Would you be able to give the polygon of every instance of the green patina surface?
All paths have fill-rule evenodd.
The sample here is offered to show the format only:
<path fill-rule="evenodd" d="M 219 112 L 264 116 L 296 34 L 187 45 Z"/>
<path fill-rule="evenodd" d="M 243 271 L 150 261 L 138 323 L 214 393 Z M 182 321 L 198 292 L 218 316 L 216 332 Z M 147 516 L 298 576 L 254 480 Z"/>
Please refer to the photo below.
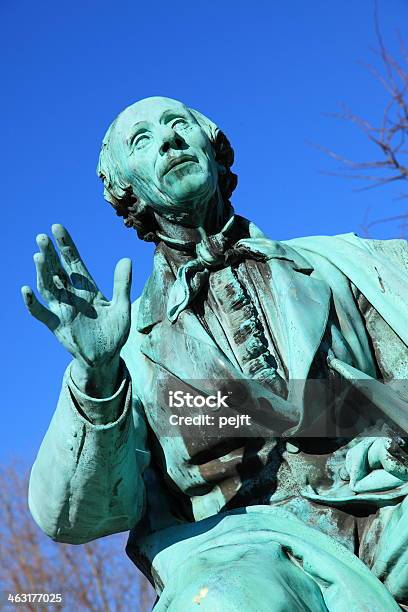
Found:
<path fill-rule="evenodd" d="M 130 303 L 131 261 L 123 258 L 116 266 L 112 300 L 103 297 L 65 228 L 53 225 L 55 243 L 44 233 L 37 237 L 39 251 L 34 258 L 41 303 L 29 287 L 22 287 L 23 300 L 32 315 L 47 326 L 74 358 L 64 376 L 59 402 L 34 464 L 30 478 L 29 505 L 36 523 L 54 540 L 76 544 L 131 529 L 127 552 L 153 583 L 160 597 L 155 609 L 182 612 L 195 609 L 229 611 L 331 610 L 399 610 L 399 604 L 408 604 L 407 514 L 408 470 L 405 437 L 408 426 L 408 248 L 405 240 L 365 240 L 353 235 L 307 237 L 283 242 L 268 239 L 253 223 L 235 214 L 229 199 L 236 185 L 231 144 L 217 126 L 203 115 L 174 100 L 159 97 L 142 100 L 124 110 L 111 125 L 103 141 L 98 170 L 108 202 L 141 239 L 156 242 L 153 270 L 138 301 Z M 169 405 L 169 390 L 187 390 L 196 397 L 220 393 L 229 392 L 229 409 L 209 416 L 250 415 L 250 423 L 237 430 L 198 426 L 171 425 L 170 416 L 195 416 L 198 409 L 185 406 L 177 411 Z"/>

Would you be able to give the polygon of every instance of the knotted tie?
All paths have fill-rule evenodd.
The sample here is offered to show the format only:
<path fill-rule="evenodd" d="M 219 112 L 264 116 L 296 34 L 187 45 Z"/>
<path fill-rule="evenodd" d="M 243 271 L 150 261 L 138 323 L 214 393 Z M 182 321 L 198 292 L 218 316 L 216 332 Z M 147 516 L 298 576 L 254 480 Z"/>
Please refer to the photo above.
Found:
<path fill-rule="evenodd" d="M 172 323 L 176 321 L 181 312 L 187 308 L 201 290 L 207 284 L 211 270 L 218 269 L 238 262 L 246 257 L 265 261 L 273 257 L 293 261 L 295 269 L 303 271 L 311 271 L 310 265 L 292 249 L 276 241 L 270 240 L 262 236 L 251 238 L 245 238 L 238 241 L 231 248 L 229 234 L 236 218 L 232 216 L 219 233 L 209 237 L 203 228 L 198 228 L 201 236 L 201 241 L 195 245 L 196 257 L 180 267 L 175 281 L 170 290 L 167 306 L 167 317 Z M 163 236 L 159 236 L 168 243 L 174 242 Z"/>

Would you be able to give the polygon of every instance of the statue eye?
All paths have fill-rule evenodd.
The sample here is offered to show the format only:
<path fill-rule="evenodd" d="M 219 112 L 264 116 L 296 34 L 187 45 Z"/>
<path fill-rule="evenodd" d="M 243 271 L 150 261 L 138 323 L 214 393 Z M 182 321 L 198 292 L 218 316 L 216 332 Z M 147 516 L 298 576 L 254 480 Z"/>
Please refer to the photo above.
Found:
<path fill-rule="evenodd" d="M 141 149 L 145 147 L 149 142 L 151 138 L 149 134 L 145 132 L 144 132 L 134 136 L 131 140 L 131 143 L 132 149 Z"/>
<path fill-rule="evenodd" d="M 172 129 L 178 129 L 176 130 L 185 129 L 189 127 L 189 126 L 188 122 L 184 119 L 183 118 L 179 118 L 174 121 L 173 121 L 171 125 Z"/>

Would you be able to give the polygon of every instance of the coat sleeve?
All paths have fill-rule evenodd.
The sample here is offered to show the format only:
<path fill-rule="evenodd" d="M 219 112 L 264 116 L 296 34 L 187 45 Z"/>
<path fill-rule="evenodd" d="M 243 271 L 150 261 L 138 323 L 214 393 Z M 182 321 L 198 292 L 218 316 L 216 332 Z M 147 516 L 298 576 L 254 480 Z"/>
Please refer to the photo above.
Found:
<path fill-rule="evenodd" d="M 125 366 L 123 380 L 117 392 L 110 398 L 96 399 L 87 396 L 76 388 L 70 376 L 70 366 L 65 373 L 57 407 L 41 446 L 31 472 L 29 488 L 29 508 L 34 519 L 42 530 L 55 541 L 79 544 L 107 535 L 131 529 L 142 517 L 145 506 L 145 491 L 142 473 L 149 460 L 149 453 L 146 448 L 146 430 L 140 402 L 135 396 L 132 400 L 131 380 Z"/>

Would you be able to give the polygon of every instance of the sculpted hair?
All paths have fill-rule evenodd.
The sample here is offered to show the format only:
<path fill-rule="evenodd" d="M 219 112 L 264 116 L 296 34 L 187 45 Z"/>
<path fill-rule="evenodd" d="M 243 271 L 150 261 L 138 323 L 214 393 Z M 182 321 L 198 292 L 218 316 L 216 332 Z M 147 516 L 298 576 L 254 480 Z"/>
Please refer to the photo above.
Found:
<path fill-rule="evenodd" d="M 104 187 L 104 199 L 111 204 L 115 210 L 117 215 L 123 218 L 125 226 L 135 229 L 139 238 L 145 241 L 159 242 L 156 235 L 157 225 L 149 205 L 139 200 L 128 181 L 115 155 L 115 147 L 113 141 L 113 135 L 117 119 L 116 118 L 107 131 L 103 140 L 97 168 L 97 175 L 102 179 Z M 219 166 L 219 174 L 218 185 L 225 209 L 230 207 L 230 198 L 237 184 L 237 176 L 230 170 L 234 160 L 234 152 L 227 137 L 219 128 L 203 115 L 197 111 L 190 109 L 189 110 L 207 135 L 212 145 L 215 159 Z"/>

